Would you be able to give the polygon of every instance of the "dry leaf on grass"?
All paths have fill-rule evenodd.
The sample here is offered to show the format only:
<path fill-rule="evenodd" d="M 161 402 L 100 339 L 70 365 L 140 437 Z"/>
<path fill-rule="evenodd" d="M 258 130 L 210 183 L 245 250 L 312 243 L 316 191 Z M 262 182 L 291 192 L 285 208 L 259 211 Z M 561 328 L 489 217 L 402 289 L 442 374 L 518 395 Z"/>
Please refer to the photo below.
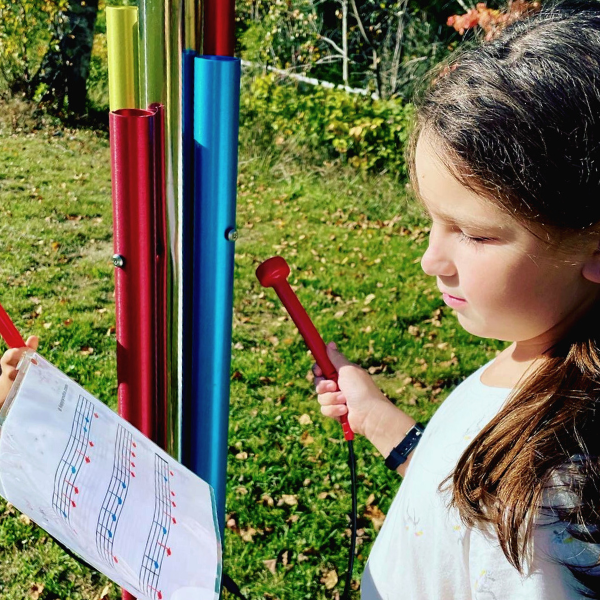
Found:
<path fill-rule="evenodd" d="M 271 559 L 267 560 L 263 560 L 263 563 L 268 570 L 274 575 L 276 574 L 276 569 L 277 559 Z"/>
<path fill-rule="evenodd" d="M 324 585 L 326 589 L 333 589 L 337 585 L 338 581 L 338 576 L 335 570 L 327 571 L 321 579 L 321 581 Z"/>

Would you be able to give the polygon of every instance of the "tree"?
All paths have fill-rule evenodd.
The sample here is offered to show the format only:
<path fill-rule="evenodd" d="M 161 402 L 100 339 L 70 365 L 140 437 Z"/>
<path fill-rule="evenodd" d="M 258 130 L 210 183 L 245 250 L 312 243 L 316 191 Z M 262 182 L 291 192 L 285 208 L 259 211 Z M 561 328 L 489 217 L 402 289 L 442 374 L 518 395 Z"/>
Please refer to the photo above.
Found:
<path fill-rule="evenodd" d="M 42 91 L 41 101 L 61 109 L 67 97 L 69 111 L 82 116 L 86 107 L 86 83 L 89 71 L 95 25 L 98 9 L 98 0 L 72 0 L 66 9 L 59 12 L 56 18 L 53 38 L 37 72 L 33 78 L 29 87 L 30 98 Z"/>
<path fill-rule="evenodd" d="M 462 0 L 320 0 L 238 0 L 237 7 L 242 34 L 241 41 L 246 59 L 284 69 L 308 72 L 313 76 L 323 80 L 352 87 L 371 88 L 382 98 L 397 96 L 408 97 L 422 74 L 449 51 L 448 46 L 457 34 L 445 25 L 448 15 L 452 13 L 451 5 L 459 9 L 465 4 Z"/>

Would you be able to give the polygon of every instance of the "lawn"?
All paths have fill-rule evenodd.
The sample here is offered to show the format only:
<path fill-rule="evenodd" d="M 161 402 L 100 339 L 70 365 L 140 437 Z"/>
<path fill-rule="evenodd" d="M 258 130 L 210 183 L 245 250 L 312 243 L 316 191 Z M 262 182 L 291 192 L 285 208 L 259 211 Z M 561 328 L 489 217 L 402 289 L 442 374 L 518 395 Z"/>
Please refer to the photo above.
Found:
<path fill-rule="evenodd" d="M 502 347 L 497 343 L 473 338 L 461 330 L 451 310 L 444 306 L 433 280 L 422 274 L 418 261 L 427 244 L 427 228 L 406 187 L 391 176 L 366 177 L 340 164 L 312 165 L 289 155 L 275 159 L 252 144 L 251 132 L 244 132 L 240 154 L 233 333 L 228 483 L 224 568 L 250 599 L 321 599 L 338 597 L 343 585 L 349 542 L 348 516 L 350 501 L 346 450 L 338 424 L 321 419 L 310 376 L 311 358 L 272 290 L 261 289 L 253 273 L 259 263 L 275 253 L 284 256 L 292 266 L 291 282 L 325 340 L 334 340 L 350 359 L 367 368 L 387 395 L 415 418 L 426 423 L 453 387 Z M 113 409 L 116 405 L 116 381 L 109 145 L 106 132 L 62 129 L 51 124 L 35 130 L 5 107 L 0 118 L 0 233 L 2 247 L 0 300 L 22 332 L 41 336 L 40 352 Z M 0 501 L 0 595 L 3 600 L 44 599 L 119 599 L 119 590 L 104 577 L 77 564 L 25 516 Z M 356 588 L 370 548 L 401 479 L 384 468 L 382 458 L 365 440 L 357 439 L 359 535 L 354 577 Z"/>

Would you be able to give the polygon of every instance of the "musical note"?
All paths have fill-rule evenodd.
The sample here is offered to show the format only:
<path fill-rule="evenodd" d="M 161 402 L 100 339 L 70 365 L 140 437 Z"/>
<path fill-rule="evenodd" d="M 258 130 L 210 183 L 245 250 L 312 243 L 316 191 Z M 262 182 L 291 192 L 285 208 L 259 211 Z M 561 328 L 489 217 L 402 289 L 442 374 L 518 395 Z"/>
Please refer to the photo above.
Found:
<path fill-rule="evenodd" d="M 65 480 L 65 483 L 68 485 L 72 486 L 75 493 L 75 494 L 79 494 L 79 489 L 72 482 Z"/>
<path fill-rule="evenodd" d="M 165 545 L 159 542 L 157 542 L 159 546 L 160 546 L 166 549 L 167 555 L 168 556 L 172 555 L 171 554 L 171 549 Z"/>

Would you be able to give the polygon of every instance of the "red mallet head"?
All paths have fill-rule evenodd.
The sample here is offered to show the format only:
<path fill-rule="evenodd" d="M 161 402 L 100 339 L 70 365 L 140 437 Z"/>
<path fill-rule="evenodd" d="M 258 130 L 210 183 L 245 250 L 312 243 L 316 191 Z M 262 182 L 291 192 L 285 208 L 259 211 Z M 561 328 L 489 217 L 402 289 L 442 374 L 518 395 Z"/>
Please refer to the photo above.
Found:
<path fill-rule="evenodd" d="M 286 280 L 290 273 L 290 268 L 285 259 L 279 256 L 275 256 L 260 264 L 256 271 L 256 275 L 260 283 L 264 287 L 275 287 L 277 283 L 283 280 Z"/>

